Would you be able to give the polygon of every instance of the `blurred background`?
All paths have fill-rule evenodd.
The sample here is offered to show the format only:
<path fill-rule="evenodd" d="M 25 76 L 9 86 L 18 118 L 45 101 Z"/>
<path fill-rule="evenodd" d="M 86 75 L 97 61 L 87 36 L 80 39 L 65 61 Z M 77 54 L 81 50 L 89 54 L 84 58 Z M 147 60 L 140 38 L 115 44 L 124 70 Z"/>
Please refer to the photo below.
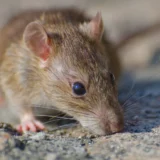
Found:
<path fill-rule="evenodd" d="M 6 23 L 9 18 L 18 13 L 25 10 L 32 9 L 45 9 L 50 8 L 71 7 L 75 7 L 83 9 L 88 15 L 94 16 L 97 11 L 101 11 L 104 22 L 107 35 L 110 40 L 118 49 L 118 53 L 120 57 L 122 64 L 124 70 L 130 70 L 128 71 L 138 70 L 148 66 L 148 65 L 156 63 L 157 64 L 159 63 L 160 29 L 160 1 L 158 0 L 122 0 L 37 0 L 4 0 L 0 0 L 0 28 Z M 153 56 L 156 55 L 156 58 Z"/>

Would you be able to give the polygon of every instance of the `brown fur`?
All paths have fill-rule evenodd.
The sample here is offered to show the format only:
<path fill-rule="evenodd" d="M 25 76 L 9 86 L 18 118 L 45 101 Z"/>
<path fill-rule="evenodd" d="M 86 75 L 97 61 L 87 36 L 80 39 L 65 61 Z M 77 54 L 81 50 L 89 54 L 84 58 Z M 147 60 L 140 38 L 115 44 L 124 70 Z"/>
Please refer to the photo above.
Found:
<path fill-rule="evenodd" d="M 111 133 L 119 131 L 123 128 L 123 115 L 117 99 L 116 85 L 112 83 L 110 76 L 111 71 L 118 77 L 120 68 L 119 66 L 119 62 L 113 49 L 104 37 L 99 41 L 88 36 L 80 27 L 84 22 L 89 23 L 90 19 L 80 12 L 72 9 L 70 10 L 63 10 L 37 11 L 27 12 L 12 19 L 1 31 L 0 46 L 1 59 L 0 70 L 0 87 L 9 106 L 15 111 L 22 120 L 26 113 L 32 114 L 32 106 L 44 106 L 49 107 L 53 106 L 62 111 L 72 116 L 79 121 L 84 126 L 96 133 L 102 135 L 107 133 Z M 41 22 L 50 40 L 51 52 L 47 63 L 47 67 L 43 68 L 40 67 L 41 60 L 24 43 L 22 35 L 29 22 L 35 21 L 37 20 Z M 85 85 L 87 92 L 83 97 L 77 97 L 72 92 L 72 82 L 80 81 Z"/>

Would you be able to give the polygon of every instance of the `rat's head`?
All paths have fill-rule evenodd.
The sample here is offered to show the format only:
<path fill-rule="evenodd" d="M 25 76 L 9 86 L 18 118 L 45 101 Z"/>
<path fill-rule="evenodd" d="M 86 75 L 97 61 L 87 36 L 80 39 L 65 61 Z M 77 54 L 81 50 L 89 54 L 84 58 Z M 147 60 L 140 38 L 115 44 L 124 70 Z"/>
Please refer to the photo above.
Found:
<path fill-rule="evenodd" d="M 117 98 L 117 94 L 115 81 L 113 73 L 110 71 L 108 59 L 101 43 L 101 39 L 103 32 L 102 20 L 100 14 L 98 14 L 89 22 L 74 26 L 70 24 L 53 25 L 45 26 L 38 22 L 31 22 L 26 28 L 23 37 L 26 44 L 40 59 L 40 66 L 43 71 L 43 86 L 45 91 L 53 105 L 61 111 L 66 113 L 72 116 L 76 119 L 86 128 L 99 135 L 103 135 L 118 132 L 123 129 L 123 114 Z"/>

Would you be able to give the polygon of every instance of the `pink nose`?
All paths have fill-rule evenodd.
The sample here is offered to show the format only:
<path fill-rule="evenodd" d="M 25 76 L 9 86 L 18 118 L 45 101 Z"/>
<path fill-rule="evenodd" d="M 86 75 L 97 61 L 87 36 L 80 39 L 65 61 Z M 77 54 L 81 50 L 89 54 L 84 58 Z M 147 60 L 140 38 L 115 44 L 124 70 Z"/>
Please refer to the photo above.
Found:
<path fill-rule="evenodd" d="M 124 127 L 124 120 L 122 114 L 121 116 L 117 116 L 117 118 L 113 119 L 112 118 L 110 119 L 104 118 L 101 120 L 100 125 L 105 134 L 107 134 L 116 133 L 122 131 Z"/>
<path fill-rule="evenodd" d="M 118 123 L 111 123 L 110 126 L 110 132 L 112 133 L 116 133 L 122 131 L 124 127 L 124 123 L 120 122 Z"/>
<path fill-rule="evenodd" d="M 124 127 L 124 125 L 121 121 L 120 123 L 109 123 L 105 125 L 104 122 L 101 126 L 102 131 L 102 135 L 104 135 L 116 133 L 122 131 Z"/>

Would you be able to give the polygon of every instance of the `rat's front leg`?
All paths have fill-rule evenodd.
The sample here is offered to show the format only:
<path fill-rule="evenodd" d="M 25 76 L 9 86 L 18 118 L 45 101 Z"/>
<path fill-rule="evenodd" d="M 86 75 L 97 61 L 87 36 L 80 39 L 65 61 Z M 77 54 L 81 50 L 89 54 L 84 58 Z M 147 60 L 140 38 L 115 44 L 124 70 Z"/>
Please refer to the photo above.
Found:
<path fill-rule="evenodd" d="M 20 120 L 20 124 L 19 125 L 18 124 L 16 128 L 18 132 L 23 133 L 27 131 L 38 132 L 36 131 L 41 131 L 45 129 L 44 124 L 43 126 L 42 122 L 38 121 L 35 117 L 32 110 L 31 104 L 26 103 L 26 102 L 22 97 L 21 101 L 20 98 L 18 98 L 14 96 L 15 97 L 11 96 L 13 97 L 9 97 L 7 102 L 12 111 L 13 111 Z"/>
<path fill-rule="evenodd" d="M 18 132 L 23 133 L 27 131 L 30 131 L 35 132 L 44 130 L 45 128 L 43 124 L 35 118 L 32 112 L 33 111 L 27 111 L 23 113 L 20 117 L 20 123 L 16 128 Z"/>

